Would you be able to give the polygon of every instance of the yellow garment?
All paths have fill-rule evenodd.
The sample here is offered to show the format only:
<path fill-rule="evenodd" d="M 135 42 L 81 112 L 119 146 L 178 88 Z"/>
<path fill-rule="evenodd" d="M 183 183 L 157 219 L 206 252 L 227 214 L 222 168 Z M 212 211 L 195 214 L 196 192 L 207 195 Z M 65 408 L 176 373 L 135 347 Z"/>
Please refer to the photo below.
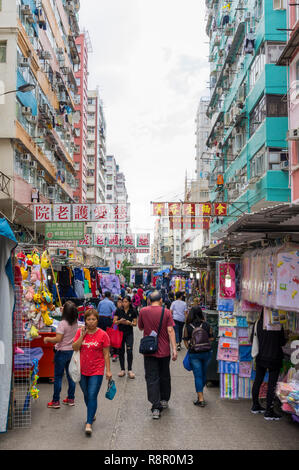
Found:
<path fill-rule="evenodd" d="M 175 293 L 180 291 L 180 280 L 181 279 L 177 278 L 175 280 Z"/>
<path fill-rule="evenodd" d="M 84 269 L 84 275 L 86 280 L 88 280 L 89 286 L 90 289 L 91 287 L 91 278 L 89 269 L 85 268 Z"/>

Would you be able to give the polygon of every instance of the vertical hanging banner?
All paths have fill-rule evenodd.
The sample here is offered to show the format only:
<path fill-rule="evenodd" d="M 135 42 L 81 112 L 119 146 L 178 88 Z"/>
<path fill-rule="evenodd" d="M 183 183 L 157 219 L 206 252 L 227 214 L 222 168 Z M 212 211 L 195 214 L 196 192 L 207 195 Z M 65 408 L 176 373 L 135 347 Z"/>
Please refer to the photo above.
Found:
<path fill-rule="evenodd" d="M 153 214 L 155 216 L 166 216 L 166 203 L 154 203 L 152 204 Z"/>
<path fill-rule="evenodd" d="M 133 284 L 134 286 L 135 282 L 135 277 L 136 273 L 135 270 L 130 270 L 130 284 Z"/>
<path fill-rule="evenodd" d="M 148 281 L 148 271 L 147 269 L 143 269 L 143 284 L 146 285 Z"/>
<path fill-rule="evenodd" d="M 168 216 L 171 217 L 176 217 L 181 216 L 181 204 L 179 203 L 168 203 Z"/>

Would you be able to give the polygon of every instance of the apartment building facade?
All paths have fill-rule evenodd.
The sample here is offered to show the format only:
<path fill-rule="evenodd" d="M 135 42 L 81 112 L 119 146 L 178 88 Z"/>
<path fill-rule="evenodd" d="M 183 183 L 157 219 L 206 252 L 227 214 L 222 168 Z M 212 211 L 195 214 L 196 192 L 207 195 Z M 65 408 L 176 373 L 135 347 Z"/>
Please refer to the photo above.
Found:
<path fill-rule="evenodd" d="M 229 216 L 222 221 L 221 228 L 215 221 L 211 226 L 211 236 L 217 238 L 228 222 L 235 221 L 243 212 L 250 212 L 265 207 L 290 200 L 289 176 L 288 172 L 289 158 L 286 137 L 288 128 L 287 89 L 287 73 L 285 67 L 275 65 L 285 45 L 287 24 L 285 4 L 283 0 L 241 0 L 234 2 L 206 0 L 208 15 L 206 31 L 210 39 L 210 54 L 211 70 L 210 74 L 211 94 L 207 115 L 211 120 L 211 129 L 206 143 L 214 157 L 210 167 L 211 201 L 229 202 Z"/>
<path fill-rule="evenodd" d="M 78 16 L 79 0 L 68 1 L 3 0 L 1 4 L 0 25 L 0 66 L 1 86 L 0 109 L 1 117 L 0 140 L 0 172 L 7 178 L 9 191 L 0 193 L 0 212 L 14 223 L 29 230 L 33 229 L 31 207 L 33 192 L 38 195 L 40 202 L 73 202 L 76 172 L 73 157 L 75 143 L 73 134 L 75 117 L 75 98 L 77 91 L 75 72 L 81 61 L 74 41 L 79 34 Z M 22 93 L 22 87 L 31 83 L 33 90 Z"/>
<path fill-rule="evenodd" d="M 295 203 L 299 203 L 299 91 L 299 47 L 298 43 L 299 33 L 299 3 L 288 3 L 288 12 L 287 16 L 288 20 L 288 39 L 285 47 L 280 57 L 277 62 L 277 66 L 286 66 L 288 79 L 288 96 L 289 128 L 288 134 L 289 154 L 289 177 L 291 185 L 291 200 Z"/>
<path fill-rule="evenodd" d="M 75 73 L 78 92 L 75 100 L 76 106 L 76 111 L 80 117 L 80 121 L 75 124 L 75 144 L 74 159 L 77 172 L 76 179 L 76 190 L 74 194 L 74 198 L 77 203 L 87 202 L 87 171 L 88 164 L 87 159 L 87 120 L 88 98 L 88 39 L 86 33 L 81 33 L 79 37 L 76 40 L 76 45 L 80 58 L 80 65 L 77 72 Z"/>

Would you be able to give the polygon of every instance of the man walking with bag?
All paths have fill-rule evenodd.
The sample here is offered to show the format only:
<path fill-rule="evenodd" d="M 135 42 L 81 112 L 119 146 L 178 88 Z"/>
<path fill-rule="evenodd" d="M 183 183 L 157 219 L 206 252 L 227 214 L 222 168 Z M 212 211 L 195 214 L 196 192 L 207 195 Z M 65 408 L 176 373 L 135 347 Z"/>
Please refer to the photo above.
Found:
<path fill-rule="evenodd" d="M 139 329 L 144 331 L 144 337 L 141 341 L 140 351 L 144 354 L 145 377 L 147 386 L 148 399 L 152 405 L 152 414 L 154 419 L 159 419 L 161 415 L 161 411 L 168 407 L 168 402 L 170 398 L 171 392 L 170 361 L 170 355 L 174 362 L 177 358 L 176 342 L 174 328 L 174 322 L 170 311 L 162 306 L 162 294 L 158 291 L 154 291 L 149 295 L 150 305 L 141 309 L 138 321 L 138 325 Z M 143 346 L 150 343 L 149 337 L 157 338 L 157 342 L 153 341 L 152 343 L 156 343 L 156 348 L 155 352 L 148 354 Z"/>

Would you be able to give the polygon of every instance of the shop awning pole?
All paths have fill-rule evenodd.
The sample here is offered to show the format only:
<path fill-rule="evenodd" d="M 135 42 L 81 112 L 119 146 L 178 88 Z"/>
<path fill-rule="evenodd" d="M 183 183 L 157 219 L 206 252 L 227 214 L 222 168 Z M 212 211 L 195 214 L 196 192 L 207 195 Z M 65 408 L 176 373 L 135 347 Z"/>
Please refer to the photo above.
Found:
<path fill-rule="evenodd" d="M 57 294 L 59 301 L 60 307 L 62 307 L 62 304 L 58 288 L 55 276 L 54 277 L 54 272 L 52 264 L 50 255 L 49 254 L 48 250 L 46 250 L 50 264 L 53 278 L 55 282 L 55 286 L 56 288 Z"/>

